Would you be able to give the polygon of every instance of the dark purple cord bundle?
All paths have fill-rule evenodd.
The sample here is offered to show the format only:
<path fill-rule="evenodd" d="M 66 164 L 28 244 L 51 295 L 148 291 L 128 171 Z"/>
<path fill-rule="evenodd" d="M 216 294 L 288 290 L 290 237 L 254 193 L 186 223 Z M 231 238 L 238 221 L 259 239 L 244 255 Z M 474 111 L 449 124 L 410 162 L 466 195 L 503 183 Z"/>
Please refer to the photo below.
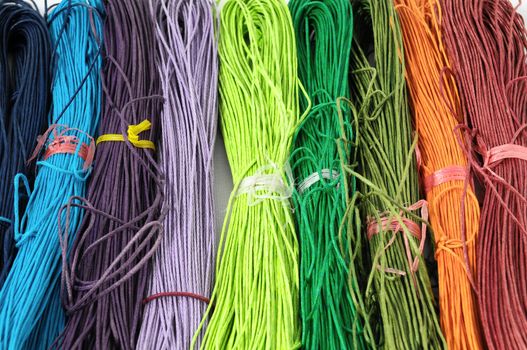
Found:
<path fill-rule="evenodd" d="M 37 137 L 45 128 L 49 103 L 51 46 L 47 27 L 44 20 L 33 6 L 23 1 L 15 0 L 0 2 L 0 288 L 14 259 L 15 247 L 12 225 L 14 205 L 13 192 L 14 188 L 13 183 L 15 175 L 20 172 L 25 173 L 30 181 L 34 176 L 34 169 L 27 167 L 26 162 L 35 146 Z"/>
<path fill-rule="evenodd" d="M 156 252 L 153 272 L 151 273 L 138 349 L 188 349 L 207 307 L 207 300 L 210 296 L 213 277 L 214 259 L 216 253 L 212 183 L 213 169 L 213 152 L 217 121 L 217 59 L 213 2 L 209 0 L 153 0 L 152 5 L 152 15 L 155 22 L 158 47 L 158 64 L 165 102 L 161 120 L 163 132 L 161 138 L 160 163 L 166 179 L 165 188 L 165 205 L 168 211 L 164 221 L 165 231 L 160 248 Z"/>
<path fill-rule="evenodd" d="M 69 234 L 67 224 L 61 235 L 63 250 L 63 298 L 68 317 L 66 329 L 55 344 L 65 349 L 136 349 L 149 278 L 149 262 L 161 240 L 163 182 L 157 164 L 158 148 L 152 149 L 159 135 L 162 100 L 159 78 L 155 63 L 156 46 L 154 36 L 154 26 L 149 15 L 148 0 L 108 0 L 105 4 L 107 19 L 104 26 L 105 59 L 103 77 L 104 102 L 94 167 L 86 199 L 72 198 L 66 211 L 72 207 L 79 206 L 86 209 L 84 220 L 68 259 L 66 252 Z"/>

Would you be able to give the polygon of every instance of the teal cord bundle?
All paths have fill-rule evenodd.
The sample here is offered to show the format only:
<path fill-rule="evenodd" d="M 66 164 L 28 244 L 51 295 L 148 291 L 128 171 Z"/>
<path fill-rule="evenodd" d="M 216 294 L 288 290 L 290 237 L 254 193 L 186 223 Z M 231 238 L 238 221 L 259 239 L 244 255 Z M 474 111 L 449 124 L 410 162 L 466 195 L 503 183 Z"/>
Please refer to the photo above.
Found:
<path fill-rule="evenodd" d="M 54 49 L 54 66 L 52 88 L 52 108 L 47 132 L 39 138 L 37 146 L 32 158 L 40 157 L 37 163 L 38 170 L 32 191 L 25 176 L 20 174 L 15 177 L 15 207 L 14 232 L 16 244 L 19 250 L 0 294 L 0 349 L 47 349 L 59 334 L 64 324 L 64 316 L 60 303 L 60 258 L 59 229 L 61 225 L 77 226 L 83 213 L 77 207 L 67 211 L 60 211 L 72 196 L 84 196 L 86 180 L 90 173 L 94 147 L 93 137 L 98 123 L 101 103 L 101 90 L 99 72 L 101 66 L 100 49 L 102 22 L 97 13 L 98 1 L 64 0 L 49 16 L 51 38 Z M 17 203 L 20 191 L 25 191 L 30 195 L 25 213 L 19 212 Z"/>
<path fill-rule="evenodd" d="M 352 61 L 352 77 L 353 113 L 359 126 L 357 136 L 360 158 L 360 171 L 347 169 L 360 180 L 361 199 L 372 262 L 372 268 L 366 292 L 367 304 L 377 306 L 382 324 L 379 345 L 386 349 L 438 349 L 446 347 L 438 321 L 428 274 L 423 257 L 424 244 L 427 236 L 425 227 L 427 208 L 425 201 L 419 201 L 418 175 L 416 169 L 415 146 L 417 139 L 412 140 L 411 120 L 407 100 L 404 72 L 402 39 L 397 16 L 392 2 L 383 0 L 362 0 L 355 12 L 362 15 L 357 29 L 362 30 L 353 50 Z M 371 41 L 373 35 L 374 63 L 372 67 L 364 53 Z"/>
<path fill-rule="evenodd" d="M 300 273 L 300 301 L 302 325 L 302 346 L 306 349 L 363 349 L 374 340 L 359 288 L 359 275 L 364 273 L 361 256 L 362 244 L 359 213 L 350 196 L 355 196 L 355 178 L 348 175 L 342 168 L 342 164 L 352 165 L 355 161 L 356 151 L 351 142 L 354 136 L 350 119 L 349 110 L 339 113 L 341 106 L 340 99 L 349 97 L 348 71 L 353 35 L 353 12 L 349 0 L 292 0 L 289 5 L 296 33 L 298 56 L 299 75 L 313 106 L 306 118 L 296 131 L 291 158 L 291 165 L 297 186 L 293 198 L 301 250 Z M 302 110 L 308 109 L 310 100 L 301 97 L 300 104 Z"/>

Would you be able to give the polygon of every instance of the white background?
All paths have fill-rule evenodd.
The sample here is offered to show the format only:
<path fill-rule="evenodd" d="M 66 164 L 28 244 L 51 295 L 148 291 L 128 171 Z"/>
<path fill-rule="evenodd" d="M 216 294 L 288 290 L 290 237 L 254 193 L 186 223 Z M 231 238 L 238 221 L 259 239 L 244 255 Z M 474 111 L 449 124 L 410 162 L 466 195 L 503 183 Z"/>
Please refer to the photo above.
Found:
<path fill-rule="evenodd" d="M 228 198 L 232 189 L 232 181 L 226 155 L 218 124 L 218 135 L 216 143 L 216 147 L 214 156 L 215 174 L 215 184 L 214 188 L 215 194 L 216 218 L 216 226 L 218 234 L 221 229 L 222 222 L 225 215 Z M 520 7 L 519 11 L 527 21 L 527 0 L 524 0 Z M 43 12 L 45 5 L 45 0 L 35 0 Z M 48 0 L 48 6 L 60 2 L 57 0 Z M 519 0 L 513 0 L 511 1 L 514 5 L 518 4 Z M 468 2 L 473 0 L 459 0 Z"/>

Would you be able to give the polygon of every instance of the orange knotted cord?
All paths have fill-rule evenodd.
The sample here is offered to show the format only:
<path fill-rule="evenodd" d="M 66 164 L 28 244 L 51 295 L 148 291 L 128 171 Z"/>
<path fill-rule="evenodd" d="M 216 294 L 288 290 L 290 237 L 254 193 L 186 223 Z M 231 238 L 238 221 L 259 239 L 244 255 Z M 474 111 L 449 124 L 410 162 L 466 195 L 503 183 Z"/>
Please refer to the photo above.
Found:
<path fill-rule="evenodd" d="M 458 123 L 455 115 L 460 110 L 458 94 L 454 79 L 444 74 L 450 67 L 440 33 L 441 10 L 437 0 L 394 0 L 403 32 L 404 48 L 406 64 L 406 78 L 410 93 L 414 124 L 419 136 L 419 146 L 422 159 L 421 173 L 423 182 L 428 183 L 426 197 L 429 204 L 431 226 L 433 230 L 436 244 L 436 257 L 438 265 L 440 317 L 441 324 L 449 349 L 479 349 L 483 347 L 479 325 L 475 291 L 472 287 L 476 261 L 476 244 L 480 212 L 478 203 L 470 183 L 465 184 L 467 160 L 457 140 L 454 129 Z"/>

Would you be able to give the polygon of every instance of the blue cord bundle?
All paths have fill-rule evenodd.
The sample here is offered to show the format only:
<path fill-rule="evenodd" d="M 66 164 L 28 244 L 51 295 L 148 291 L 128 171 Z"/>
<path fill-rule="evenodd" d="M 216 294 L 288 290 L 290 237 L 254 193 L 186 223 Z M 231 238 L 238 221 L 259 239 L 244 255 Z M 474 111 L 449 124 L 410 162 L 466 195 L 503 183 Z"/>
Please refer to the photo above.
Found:
<path fill-rule="evenodd" d="M 27 174 L 29 179 L 33 178 L 33 171 L 26 166 L 25 162 L 35 145 L 37 136 L 45 127 L 49 98 L 51 46 L 46 22 L 34 7 L 24 1 L 15 0 L 0 2 L 0 288 L 14 259 L 15 251 L 12 222 L 13 216 L 13 180 L 18 171 Z"/>
<path fill-rule="evenodd" d="M 0 294 L 0 349 L 47 349 L 63 328 L 64 316 L 60 303 L 60 262 L 61 252 L 58 232 L 61 226 L 77 227 L 83 217 L 80 209 L 61 210 L 72 196 L 84 196 L 86 180 L 91 171 L 90 160 L 93 155 L 93 136 L 98 124 L 101 102 L 101 85 L 99 73 L 102 63 L 101 55 L 102 21 L 97 11 L 101 6 L 100 1 L 64 0 L 51 14 L 49 20 L 51 37 L 54 48 L 54 79 L 52 85 L 52 109 L 50 113 L 50 128 L 39 140 L 34 156 L 42 155 L 37 163 L 38 170 L 33 190 L 30 194 L 29 183 L 23 173 L 15 176 L 15 197 L 14 232 L 16 244 L 19 250 Z M 21 218 L 18 210 L 19 190 L 27 191 L 29 198 L 26 210 Z"/>

